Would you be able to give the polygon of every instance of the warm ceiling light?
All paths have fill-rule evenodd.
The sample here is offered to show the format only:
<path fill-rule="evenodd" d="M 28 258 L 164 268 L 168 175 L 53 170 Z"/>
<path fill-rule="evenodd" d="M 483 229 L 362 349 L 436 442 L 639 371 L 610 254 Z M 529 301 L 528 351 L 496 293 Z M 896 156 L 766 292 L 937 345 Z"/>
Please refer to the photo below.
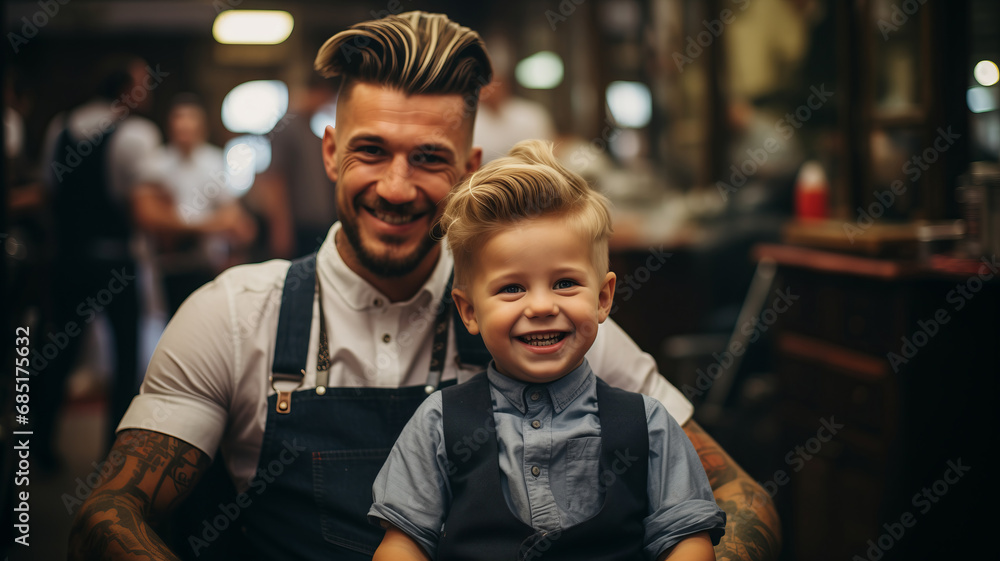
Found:
<path fill-rule="evenodd" d="M 997 64 L 989 60 L 982 60 L 974 67 L 974 75 L 978 82 L 983 86 L 992 86 L 1000 81 L 1000 70 L 997 65 Z"/>
<path fill-rule="evenodd" d="M 289 12 L 275 10 L 230 10 L 222 12 L 217 16 L 213 25 L 213 36 L 219 42 L 225 44 L 259 44 L 268 45 L 279 44 L 288 38 L 294 26 L 294 20 Z"/>

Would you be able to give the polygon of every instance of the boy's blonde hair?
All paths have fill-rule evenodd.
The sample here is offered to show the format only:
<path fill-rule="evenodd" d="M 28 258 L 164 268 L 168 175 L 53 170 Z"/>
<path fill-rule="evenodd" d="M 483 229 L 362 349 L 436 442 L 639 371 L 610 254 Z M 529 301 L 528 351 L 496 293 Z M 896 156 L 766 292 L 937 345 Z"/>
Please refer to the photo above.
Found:
<path fill-rule="evenodd" d="M 466 179 L 450 192 L 439 224 L 455 259 L 455 286 L 460 287 L 467 285 L 475 251 L 490 237 L 508 226 L 524 220 L 553 215 L 564 216 L 570 225 L 580 228 L 592 241 L 592 261 L 596 271 L 602 275 L 609 270 L 608 241 L 612 233 L 612 223 L 608 199 L 592 189 L 582 177 L 564 167 L 554 156 L 551 141 L 530 140 L 517 143 L 506 156 L 492 161 Z"/>
<path fill-rule="evenodd" d="M 408 95 L 421 94 L 461 94 L 467 97 L 466 105 L 474 117 L 480 88 L 490 82 L 492 75 L 492 66 L 483 42 L 477 32 L 451 21 L 446 15 L 412 11 L 359 23 L 327 40 L 319 51 L 314 64 L 316 70 L 325 77 L 343 77 L 342 88 L 346 88 L 350 82 L 357 81 L 380 84 L 395 88 Z"/>

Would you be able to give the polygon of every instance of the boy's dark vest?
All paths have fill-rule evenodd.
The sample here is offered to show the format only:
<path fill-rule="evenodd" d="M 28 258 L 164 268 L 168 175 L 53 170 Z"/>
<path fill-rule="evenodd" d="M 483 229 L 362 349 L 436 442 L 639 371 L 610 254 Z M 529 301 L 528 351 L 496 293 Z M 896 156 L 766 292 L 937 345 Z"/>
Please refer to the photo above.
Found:
<path fill-rule="evenodd" d="M 602 444 L 599 484 L 605 487 L 605 501 L 600 511 L 588 520 L 569 528 L 548 533 L 537 531 L 517 518 L 509 509 L 501 488 L 497 441 L 494 435 L 478 448 L 462 447 L 463 451 L 472 450 L 472 456 L 458 456 L 454 447 L 480 428 L 495 426 L 489 384 L 484 372 L 469 381 L 443 390 L 443 428 L 449 462 L 449 477 L 453 498 L 437 553 L 438 560 L 550 561 L 586 559 L 590 561 L 643 560 L 644 517 L 648 514 L 647 482 L 648 460 L 648 435 L 644 403 L 641 395 L 612 388 L 598 378 L 597 389 Z M 634 457 L 639 457 L 633 462 L 623 462 Z"/>

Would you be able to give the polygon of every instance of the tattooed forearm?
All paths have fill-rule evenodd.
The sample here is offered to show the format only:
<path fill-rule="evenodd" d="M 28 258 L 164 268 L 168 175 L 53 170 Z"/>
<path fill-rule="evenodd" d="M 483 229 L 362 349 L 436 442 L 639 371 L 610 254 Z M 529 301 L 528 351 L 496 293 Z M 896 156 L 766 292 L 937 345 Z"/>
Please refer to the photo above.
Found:
<path fill-rule="evenodd" d="M 170 513 L 190 492 L 202 473 L 211 465 L 208 456 L 183 441 L 158 433 L 147 431 L 126 431 L 119 436 L 109 456 L 116 469 L 92 494 L 81 507 L 70 534 L 70 559 L 172 560 L 177 559 L 151 527 Z"/>
<path fill-rule="evenodd" d="M 696 451 L 708 476 L 710 484 L 714 490 L 736 479 L 741 471 L 739 467 L 711 437 L 694 421 L 689 421 L 684 428 Z"/>
<path fill-rule="evenodd" d="M 776 559 L 780 550 L 780 526 L 769 497 L 759 486 L 755 487 L 741 480 L 727 485 L 725 489 L 716 490 L 715 494 L 718 505 L 727 513 L 726 533 L 716 548 L 716 556 L 718 560 L 771 560 Z"/>
<path fill-rule="evenodd" d="M 70 559 L 124 559 L 147 560 L 179 560 L 166 546 L 160 538 L 140 516 L 137 508 L 128 506 L 127 499 L 110 492 L 104 492 L 86 502 L 79 516 L 70 541 Z M 86 519 L 89 523 L 87 528 L 79 528 L 79 522 Z"/>
<path fill-rule="evenodd" d="M 750 478 L 718 444 L 693 421 L 689 421 L 684 427 L 696 450 L 706 471 L 717 503 L 728 514 L 725 535 L 715 549 L 717 560 L 752 560 L 768 561 L 777 559 L 781 546 L 780 523 L 771 498 L 757 482 Z"/>

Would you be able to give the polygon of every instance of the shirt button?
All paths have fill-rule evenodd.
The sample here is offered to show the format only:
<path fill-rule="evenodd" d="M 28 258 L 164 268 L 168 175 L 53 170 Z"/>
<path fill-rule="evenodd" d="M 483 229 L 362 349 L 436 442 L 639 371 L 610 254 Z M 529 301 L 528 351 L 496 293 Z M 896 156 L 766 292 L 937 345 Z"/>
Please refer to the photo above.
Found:
<path fill-rule="evenodd" d="M 373 305 L 376 307 L 381 307 L 382 305 L 382 300 L 379 298 L 375 298 L 373 302 Z"/>
<path fill-rule="evenodd" d="M 391 337 L 390 334 L 386 333 L 387 334 L 384 334 L 382 338 L 383 342 L 388 343 L 391 341 Z"/>
<path fill-rule="evenodd" d="M 541 427 L 541 422 L 537 420 L 533 420 L 535 421 L 532 421 L 531 426 L 536 429 L 537 429 Z"/>
<path fill-rule="evenodd" d="M 536 477 L 540 475 L 540 468 L 537 466 L 533 466 L 531 469 L 531 471 L 532 475 L 536 476 Z"/>
<path fill-rule="evenodd" d="M 534 392 L 530 395 L 530 399 L 533 401 L 537 401 L 540 399 L 541 395 L 538 391 Z"/>

